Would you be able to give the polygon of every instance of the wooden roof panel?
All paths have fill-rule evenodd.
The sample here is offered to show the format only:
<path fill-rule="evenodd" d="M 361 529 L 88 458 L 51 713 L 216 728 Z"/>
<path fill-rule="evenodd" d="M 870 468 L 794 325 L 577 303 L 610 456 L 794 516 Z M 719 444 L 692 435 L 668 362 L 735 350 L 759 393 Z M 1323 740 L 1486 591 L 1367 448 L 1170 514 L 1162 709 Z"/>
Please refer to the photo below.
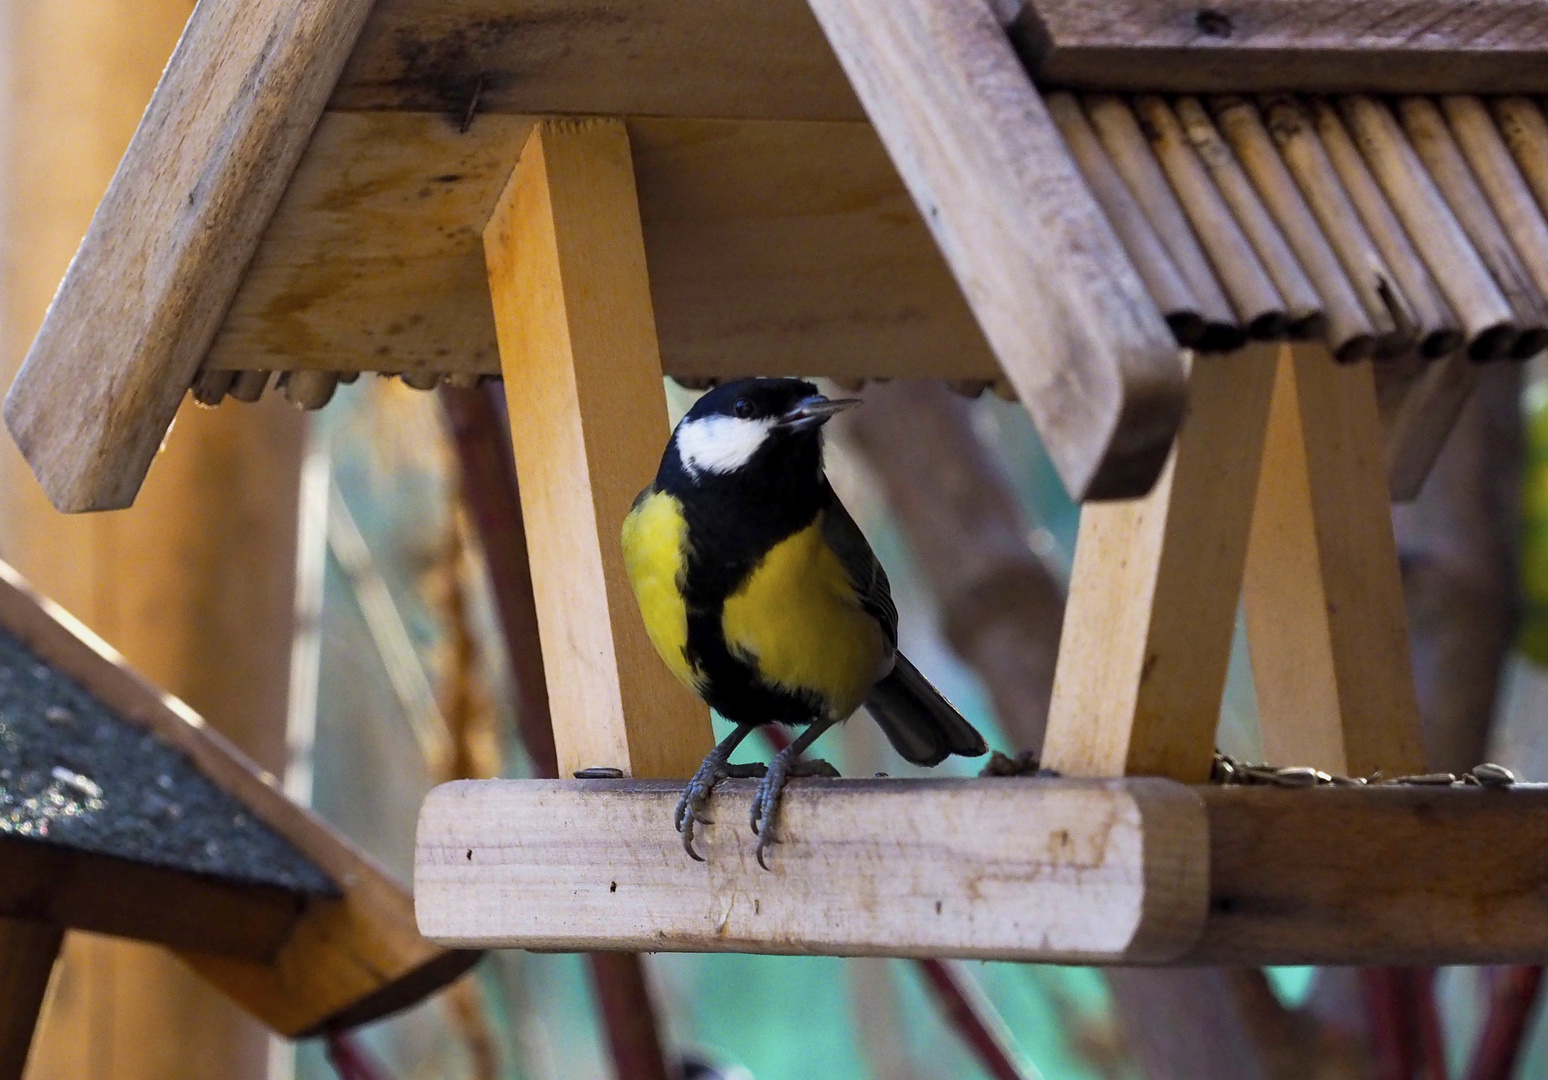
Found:
<path fill-rule="evenodd" d="M 817 372 L 843 377 L 934 375 L 992 380 L 999 371 L 976 323 L 872 128 L 868 124 L 638 118 L 629 121 L 664 369 L 673 375 L 718 377 L 765 372 Z M 499 368 L 480 234 L 534 120 L 531 116 L 480 114 L 465 133 L 443 113 L 328 112 L 324 117 L 273 219 L 206 362 L 207 368 L 498 374 Z"/>

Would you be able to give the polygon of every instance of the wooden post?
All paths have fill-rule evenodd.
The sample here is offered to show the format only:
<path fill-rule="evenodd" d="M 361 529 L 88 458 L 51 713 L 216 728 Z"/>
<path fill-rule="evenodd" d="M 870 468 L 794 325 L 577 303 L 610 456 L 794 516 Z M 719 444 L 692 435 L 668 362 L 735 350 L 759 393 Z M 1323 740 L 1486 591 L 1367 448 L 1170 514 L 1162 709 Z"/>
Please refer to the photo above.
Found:
<path fill-rule="evenodd" d="M 1243 590 L 1265 758 L 1275 764 L 1310 765 L 1333 772 L 1366 774 L 1379 768 L 1389 775 L 1424 771 L 1417 704 L 1408 648 L 1406 615 L 1390 515 L 1384 444 L 1370 365 L 1337 365 L 1323 347 L 1298 345 L 1279 362 L 1245 572 Z"/>
<path fill-rule="evenodd" d="M 1140 500 L 1084 506 L 1042 759 L 1044 766 L 1079 776 L 1162 775 L 1186 782 L 1202 782 L 1208 776 L 1238 597 L 1277 346 L 1262 345 L 1230 357 L 1195 357 L 1189 376 L 1190 411 L 1171 458 L 1152 494 Z"/>
<path fill-rule="evenodd" d="M 621 120 L 544 120 L 534 128 L 484 235 L 561 777 L 588 766 L 615 767 L 638 777 L 690 777 L 713 742 L 706 708 L 673 678 L 649 643 L 625 574 L 618 532 L 633 500 L 654 474 L 669 431 L 628 137 Z"/>
<path fill-rule="evenodd" d="M 0 919 L 0 1080 L 20 1080 L 28 1058 L 34 1029 L 42 1005 L 62 939 L 62 929 L 49 924 Z"/>

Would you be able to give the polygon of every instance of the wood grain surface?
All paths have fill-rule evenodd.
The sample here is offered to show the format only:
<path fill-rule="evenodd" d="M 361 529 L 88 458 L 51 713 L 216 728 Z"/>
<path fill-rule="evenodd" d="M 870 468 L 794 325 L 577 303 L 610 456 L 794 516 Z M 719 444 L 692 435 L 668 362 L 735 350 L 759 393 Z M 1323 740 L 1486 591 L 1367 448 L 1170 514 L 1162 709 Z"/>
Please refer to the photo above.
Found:
<path fill-rule="evenodd" d="M 1066 782 L 994 780 L 793 781 L 785 796 L 770 873 L 757 865 L 745 810 L 754 784 L 730 781 L 717 788 L 699 844 L 706 863 L 690 861 L 671 825 L 676 785 L 617 781 L 494 781 L 448 784 L 434 790 L 422 808 L 416 850 L 416 896 L 423 931 L 437 940 L 502 947 L 948 956 L 1053 960 L 1154 962 L 1172 958 L 1196 938 L 1204 913 L 1205 875 L 1203 813 L 1195 793 L 1165 781 Z"/>

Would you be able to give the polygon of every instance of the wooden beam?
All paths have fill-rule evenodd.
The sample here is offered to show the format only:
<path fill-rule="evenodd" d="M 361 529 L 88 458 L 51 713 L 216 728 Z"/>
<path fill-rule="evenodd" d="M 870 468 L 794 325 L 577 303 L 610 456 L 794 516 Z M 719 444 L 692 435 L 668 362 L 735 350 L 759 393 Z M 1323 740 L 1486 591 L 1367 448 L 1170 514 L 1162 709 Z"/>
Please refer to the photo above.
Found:
<path fill-rule="evenodd" d="M 786 831 L 769 873 L 756 865 L 743 813 L 753 785 L 737 781 L 717 788 L 701 864 L 689 861 L 670 825 L 678 789 L 662 782 L 467 781 L 434 790 L 422 808 L 416 852 L 416 897 L 424 931 L 447 943 L 496 947 L 967 956 L 1012 960 L 1230 965 L 1527 963 L 1548 961 L 1548 788 L 1338 788 L 1192 787 L 1154 779 L 1111 781 L 1005 779 L 796 781 L 787 793 Z M 1209 823 L 1207 871 L 1197 852 L 1199 805 Z"/>
<path fill-rule="evenodd" d="M 1216 965 L 1304 964 L 1413 965 L 1541 963 L 1548 959 L 1548 863 L 1543 854 L 1548 831 L 1548 788 L 1536 785 L 1506 791 L 1415 787 L 1294 791 L 1260 788 L 1216 788 L 1202 791 L 1210 822 L 1210 917 L 1185 962 Z"/>
<path fill-rule="evenodd" d="M 624 568 L 618 533 L 634 498 L 653 478 L 669 431 L 628 137 L 618 120 L 544 121 L 534 128 L 484 234 L 550 700 L 561 776 L 585 767 L 615 767 L 637 777 L 690 777 L 713 742 L 707 708 L 673 678 L 648 641 Z"/>
<path fill-rule="evenodd" d="M 477 958 L 476 954 L 450 953 L 425 941 L 415 929 L 412 897 L 336 832 L 284 795 L 275 776 L 259 769 L 182 702 L 150 685 L 127 667 L 113 649 L 52 602 L 36 596 L 10 567 L 0 562 L 0 625 L 123 719 L 141 727 L 189 758 L 202 773 L 246 805 L 257 818 L 300 850 L 341 888 L 342 899 L 314 898 L 271 964 L 198 952 L 182 953 L 188 965 L 276 1031 L 291 1035 L 363 1022 L 409 1004 L 464 972 Z"/>
<path fill-rule="evenodd" d="M 0 1080 L 21 1080 L 29 1054 L 33 1035 L 62 939 L 62 930 L 57 926 L 41 923 L 23 922 L 0 918 Z"/>
<path fill-rule="evenodd" d="M 228 955 L 259 962 L 273 962 L 307 908 L 307 896 L 280 887 L 229 881 L 0 833 L 0 862 L 6 869 L 0 880 L 0 919 L 22 919 L 48 922 L 57 926 L 166 945 L 173 948 Z"/>
<path fill-rule="evenodd" d="M 330 108 L 373 111 L 409 110 L 443 114 L 458 122 L 475 112 L 761 119 L 858 120 L 864 114 L 804 0 L 720 0 L 706 7 L 685 6 L 677 0 L 636 0 L 626 5 L 602 5 L 544 0 L 378 0 L 330 102 Z"/>
<path fill-rule="evenodd" d="M 1076 499 L 1130 497 L 1148 492 L 1162 469 L 1185 404 L 1181 356 L 1168 327 L 1066 150 L 1062 138 L 988 5 L 979 0 L 905 0 L 882 7 L 860 0 L 812 0 L 812 8 L 946 258 L 1003 369 L 1032 416 L 1067 488 Z"/>
<path fill-rule="evenodd" d="M 1242 589 L 1265 758 L 1277 764 L 1309 765 L 1336 773 L 1368 774 L 1379 769 L 1389 776 L 1424 771 L 1418 710 L 1407 640 L 1407 621 L 1390 514 L 1384 445 L 1370 364 L 1338 365 L 1322 346 L 1296 346 L 1279 362 Z"/>
<path fill-rule="evenodd" d="M 745 812 L 754 785 L 739 781 L 718 787 L 700 847 L 706 863 L 691 861 L 671 826 L 678 788 L 664 783 L 593 781 L 462 782 L 436 788 L 423 805 L 417 837 L 415 890 L 423 931 L 438 940 L 556 950 L 743 951 L 810 954 L 986 957 L 1046 960 L 1156 962 L 1172 958 L 1196 938 L 1204 915 L 1206 841 L 1199 799 L 1185 787 L 1160 781 L 1049 783 L 1027 780 L 930 781 L 866 780 L 791 784 L 782 807 L 782 836 L 769 873 L 758 866 Z"/>
<path fill-rule="evenodd" d="M 800 333 L 802 370 L 837 377 L 997 378 L 1000 370 L 947 267 L 872 128 L 864 122 L 720 121 L 643 117 L 628 121 L 663 369 L 670 375 L 723 378 L 786 372 L 792 363 L 791 334 Z M 499 372 L 499 355 L 480 239 L 536 116 L 482 115 L 465 133 L 436 113 L 329 113 L 321 120 L 206 359 L 211 368 L 263 370 L 320 369 L 422 373 Z"/>
<path fill-rule="evenodd" d="M 1190 411 L 1168 467 L 1153 492 L 1142 500 L 1084 507 L 1041 761 L 1046 766 L 1077 776 L 1161 775 L 1196 783 L 1208 777 L 1237 604 L 1248 530 L 1278 345 L 1259 345 L 1231 357 L 1194 357 L 1190 375 Z"/>
<path fill-rule="evenodd" d="M 1024 0 L 1020 31 L 1036 75 L 1044 83 L 1094 89 L 1162 92 L 1351 91 L 1426 93 L 1548 92 L 1548 30 L 1534 7 L 1503 0 L 1427 0 L 1399 5 L 1381 0 L 1246 0 L 1213 8 L 1182 0 L 1126 0 L 1097 4 L 1082 0 Z"/>
<path fill-rule="evenodd" d="M 4 404 L 5 421 L 55 507 L 68 511 L 120 508 L 130 504 L 215 333 L 371 6 L 371 0 L 328 0 L 298 5 L 287 0 L 201 0 Z"/>

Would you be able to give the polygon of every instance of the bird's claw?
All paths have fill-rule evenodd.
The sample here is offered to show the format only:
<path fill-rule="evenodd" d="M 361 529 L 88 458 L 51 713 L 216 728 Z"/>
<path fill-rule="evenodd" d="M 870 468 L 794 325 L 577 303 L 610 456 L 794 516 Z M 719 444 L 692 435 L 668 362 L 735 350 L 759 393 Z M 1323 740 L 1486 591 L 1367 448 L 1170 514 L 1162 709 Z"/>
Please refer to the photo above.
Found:
<path fill-rule="evenodd" d="M 705 815 L 713 790 L 720 780 L 731 778 L 762 778 L 768 769 L 761 763 L 735 764 L 705 762 L 684 790 L 674 814 L 674 826 L 681 836 L 685 852 L 695 861 L 706 861 L 693 847 L 693 839 L 696 825 L 711 825 L 714 821 Z"/>
<path fill-rule="evenodd" d="M 834 766 L 822 759 L 790 761 L 782 755 L 776 757 L 754 795 L 749 814 L 749 823 L 753 833 L 759 837 L 755 852 L 756 861 L 765 870 L 771 869 L 766 860 L 767 851 L 777 840 L 774 835 L 778 812 L 786 783 L 791 778 L 817 776 L 836 779 L 840 775 Z"/>

